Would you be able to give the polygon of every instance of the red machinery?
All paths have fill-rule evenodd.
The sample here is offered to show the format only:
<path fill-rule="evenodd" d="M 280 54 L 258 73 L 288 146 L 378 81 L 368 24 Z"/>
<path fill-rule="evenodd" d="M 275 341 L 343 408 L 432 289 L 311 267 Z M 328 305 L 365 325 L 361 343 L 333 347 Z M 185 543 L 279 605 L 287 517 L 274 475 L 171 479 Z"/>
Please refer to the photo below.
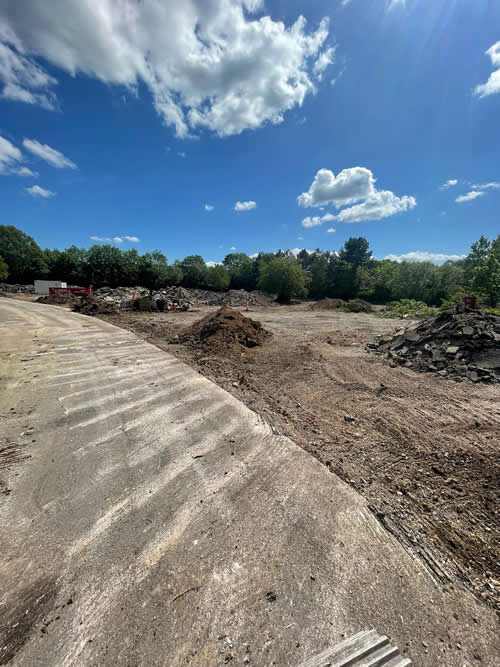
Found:
<path fill-rule="evenodd" d="M 475 309 L 476 307 L 476 297 L 474 296 L 465 296 L 467 297 L 463 297 L 462 301 L 468 308 Z"/>
<path fill-rule="evenodd" d="M 93 295 L 93 287 L 94 286 L 90 285 L 86 288 L 76 287 L 63 288 L 57 287 L 49 287 L 49 294 L 53 295 L 54 294 L 62 294 L 69 293 L 81 296 L 86 295 Z"/>

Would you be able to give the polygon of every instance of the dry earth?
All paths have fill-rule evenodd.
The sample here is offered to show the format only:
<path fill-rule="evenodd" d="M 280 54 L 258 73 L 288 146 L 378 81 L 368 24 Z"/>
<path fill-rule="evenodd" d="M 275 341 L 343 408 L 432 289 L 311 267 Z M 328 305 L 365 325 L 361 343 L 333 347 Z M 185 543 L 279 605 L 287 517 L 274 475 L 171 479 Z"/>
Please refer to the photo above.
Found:
<path fill-rule="evenodd" d="M 444 587 L 465 584 L 482 602 L 499 610 L 499 485 L 500 387 L 457 383 L 395 367 L 366 352 L 363 346 L 378 334 L 392 331 L 401 322 L 380 319 L 372 315 L 307 310 L 307 304 L 296 306 L 258 310 L 247 313 L 275 334 L 260 347 L 247 349 L 238 345 L 230 349 L 202 349 L 178 342 L 177 333 L 215 309 L 205 308 L 198 312 L 171 314 L 124 314 L 108 319 L 182 359 L 251 407 L 362 494 L 383 526 L 399 540 L 405 548 L 419 556 Z"/>

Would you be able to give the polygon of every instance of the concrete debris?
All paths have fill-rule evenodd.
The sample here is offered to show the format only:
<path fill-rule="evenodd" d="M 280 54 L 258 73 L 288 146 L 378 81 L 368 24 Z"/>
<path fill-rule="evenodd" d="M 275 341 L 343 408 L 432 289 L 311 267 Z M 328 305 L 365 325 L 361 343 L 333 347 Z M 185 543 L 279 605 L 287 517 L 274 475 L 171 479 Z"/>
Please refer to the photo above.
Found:
<path fill-rule="evenodd" d="M 200 289 L 191 289 L 174 286 L 152 291 L 143 287 L 119 287 L 115 288 L 103 287 L 95 290 L 95 295 L 114 301 L 120 308 L 133 308 L 136 300 L 145 296 L 151 297 L 152 302 L 151 306 L 153 311 L 188 310 L 193 307 L 206 306 L 219 306 L 228 305 L 234 307 L 264 307 L 273 305 L 274 301 L 272 297 L 259 291 L 248 292 L 244 290 L 230 290 L 226 292 L 218 292 Z"/>
<path fill-rule="evenodd" d="M 398 330 L 391 336 L 380 336 L 375 343 L 367 345 L 367 349 L 381 354 L 393 364 L 399 364 L 420 372 L 432 372 L 438 376 L 450 378 L 460 382 L 465 380 L 494 383 L 500 382 L 500 317 L 487 313 L 469 309 L 461 304 L 453 308 L 443 311 L 436 317 Z"/>
<path fill-rule="evenodd" d="M 9 284 L 5 283 L 0 283 L 0 293 L 15 293 L 30 294 L 34 294 L 34 285 Z"/>
<path fill-rule="evenodd" d="M 115 314 L 119 312 L 119 306 L 112 301 L 107 301 L 103 298 L 93 295 L 79 297 L 79 302 L 74 305 L 73 310 L 82 314 L 92 316 L 102 314 Z"/>
<path fill-rule="evenodd" d="M 44 295 L 37 298 L 37 302 L 51 305 L 68 306 L 73 306 L 79 303 L 80 297 L 71 293 L 56 293 L 54 294 Z"/>

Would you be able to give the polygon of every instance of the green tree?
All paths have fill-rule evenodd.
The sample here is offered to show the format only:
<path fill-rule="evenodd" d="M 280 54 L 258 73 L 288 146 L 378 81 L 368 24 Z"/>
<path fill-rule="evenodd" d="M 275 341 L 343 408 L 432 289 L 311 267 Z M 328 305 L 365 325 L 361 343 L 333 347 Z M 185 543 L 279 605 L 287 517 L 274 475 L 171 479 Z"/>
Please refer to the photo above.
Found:
<path fill-rule="evenodd" d="M 146 253 L 139 258 L 138 282 L 142 285 L 151 289 L 156 289 L 165 286 L 168 282 L 169 273 L 167 259 L 163 253 L 157 250 L 150 253 Z"/>
<path fill-rule="evenodd" d="M 372 251 L 369 250 L 369 242 L 363 237 L 350 237 L 344 244 L 343 248 L 339 251 L 338 256 L 340 260 L 349 264 L 355 269 L 362 266 L 370 266 L 373 262 Z"/>
<path fill-rule="evenodd" d="M 231 278 L 230 275 L 222 265 L 215 265 L 207 268 L 206 277 L 206 285 L 209 289 L 217 291 L 222 291 L 227 289 L 230 283 Z"/>
<path fill-rule="evenodd" d="M 181 261 L 176 263 L 182 271 L 183 275 L 183 285 L 186 287 L 202 287 L 206 286 L 207 267 L 203 259 L 200 255 L 191 255 L 186 257 Z"/>
<path fill-rule="evenodd" d="M 9 277 L 12 282 L 16 283 L 28 283 L 38 278 L 44 278 L 48 272 L 48 268 L 44 254 L 32 237 L 13 226 L 0 225 L 0 254 L 9 267 Z"/>
<path fill-rule="evenodd" d="M 311 281 L 309 291 L 311 297 L 315 299 L 320 299 L 326 296 L 328 284 L 328 264 L 329 264 L 327 256 L 323 254 L 315 254 L 309 267 L 310 271 Z"/>
<path fill-rule="evenodd" d="M 485 295 L 490 306 L 495 307 L 500 300 L 500 260 L 493 248 L 488 254 L 487 258 L 483 261 L 481 265 L 475 268 L 472 279 L 472 286 L 473 290 Z"/>
<path fill-rule="evenodd" d="M 255 278 L 252 260 L 245 253 L 230 253 L 223 259 L 223 266 L 230 276 L 230 285 L 232 289 L 245 289 L 250 290 L 255 289 Z"/>
<path fill-rule="evenodd" d="M 5 281 L 7 280 L 8 276 L 8 265 L 0 255 L 0 280 Z"/>
<path fill-rule="evenodd" d="M 487 260 L 491 245 L 489 240 L 483 235 L 481 235 L 477 242 L 472 244 L 468 255 L 464 261 L 465 281 L 470 284 L 473 279 L 475 270 L 481 266 Z"/>
<path fill-rule="evenodd" d="M 269 261 L 262 264 L 258 281 L 258 288 L 271 294 L 276 294 L 279 300 L 284 302 L 288 302 L 292 296 L 306 296 L 309 277 L 300 265 L 300 262 L 294 258 L 281 257 L 277 257 Z"/>

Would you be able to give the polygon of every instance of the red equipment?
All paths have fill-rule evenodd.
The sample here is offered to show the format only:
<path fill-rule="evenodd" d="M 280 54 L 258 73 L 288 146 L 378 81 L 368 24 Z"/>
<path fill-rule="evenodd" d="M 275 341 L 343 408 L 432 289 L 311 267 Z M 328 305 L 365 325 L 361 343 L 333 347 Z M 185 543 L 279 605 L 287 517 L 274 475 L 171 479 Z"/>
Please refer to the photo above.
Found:
<path fill-rule="evenodd" d="M 463 297 L 462 301 L 468 308 L 475 309 L 476 307 L 476 297 L 474 296 L 466 296 L 468 297 Z"/>
<path fill-rule="evenodd" d="M 94 286 L 90 285 L 86 288 L 82 288 L 78 287 L 69 288 L 49 287 L 49 294 L 60 294 L 69 293 L 82 296 L 85 295 L 93 295 L 93 287 Z"/>

